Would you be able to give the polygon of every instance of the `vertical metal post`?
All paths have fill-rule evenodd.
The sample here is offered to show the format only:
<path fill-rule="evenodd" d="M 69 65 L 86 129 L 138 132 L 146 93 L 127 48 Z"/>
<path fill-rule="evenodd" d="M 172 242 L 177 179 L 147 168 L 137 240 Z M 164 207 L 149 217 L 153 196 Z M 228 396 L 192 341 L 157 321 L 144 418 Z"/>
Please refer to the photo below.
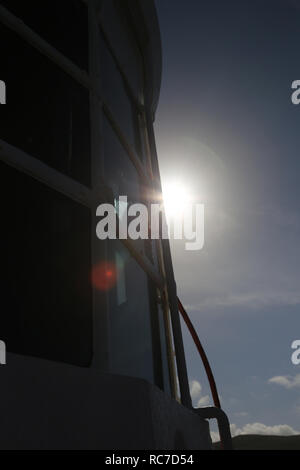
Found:
<path fill-rule="evenodd" d="M 176 356 L 176 360 L 181 399 L 182 404 L 188 408 L 192 408 L 192 402 L 189 387 L 188 377 L 186 364 L 184 347 L 178 308 L 176 283 L 175 281 L 169 241 L 168 239 L 161 239 L 164 265 L 166 275 L 166 279 L 168 294 L 170 311 L 174 340 L 174 344 Z M 161 192 L 161 185 L 158 164 L 157 154 L 152 120 L 148 111 L 147 113 L 147 119 L 149 138 L 150 149 L 154 165 L 154 174 L 158 186 L 157 190 Z"/>
<path fill-rule="evenodd" d="M 169 302 L 174 341 L 179 384 L 182 404 L 189 408 L 192 408 L 192 403 L 190 393 L 187 370 L 186 364 L 184 347 L 177 300 L 177 292 L 176 283 L 174 277 L 171 255 L 169 241 L 168 239 L 162 240 L 163 250 L 163 254 L 166 276 L 167 287 L 169 296 Z"/>

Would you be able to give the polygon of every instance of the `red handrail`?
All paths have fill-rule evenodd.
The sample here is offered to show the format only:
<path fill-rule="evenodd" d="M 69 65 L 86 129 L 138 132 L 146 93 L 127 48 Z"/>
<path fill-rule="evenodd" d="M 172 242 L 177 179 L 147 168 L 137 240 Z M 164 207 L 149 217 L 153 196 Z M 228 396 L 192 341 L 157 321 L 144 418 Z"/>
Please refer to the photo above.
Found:
<path fill-rule="evenodd" d="M 202 360 L 208 379 L 213 399 L 214 404 L 217 408 L 221 408 L 219 397 L 215 381 L 209 362 L 203 347 L 201 343 L 198 335 L 190 319 L 181 302 L 177 296 L 178 303 L 178 307 L 183 319 L 187 326 L 197 348 Z"/>

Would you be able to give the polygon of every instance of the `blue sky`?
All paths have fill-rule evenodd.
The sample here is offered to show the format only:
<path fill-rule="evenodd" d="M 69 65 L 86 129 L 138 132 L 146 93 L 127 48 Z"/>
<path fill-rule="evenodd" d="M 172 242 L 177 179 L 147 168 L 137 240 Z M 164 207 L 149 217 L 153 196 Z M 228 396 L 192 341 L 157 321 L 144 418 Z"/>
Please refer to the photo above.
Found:
<path fill-rule="evenodd" d="M 228 412 L 235 431 L 287 433 L 300 430 L 300 367 L 291 363 L 291 342 L 300 338 L 300 249 L 300 188 L 299 181 L 300 107 L 291 103 L 291 83 L 300 77 L 300 1 L 285 0 L 156 0 L 161 30 L 163 50 L 163 81 L 155 126 L 160 166 L 163 183 L 178 177 L 205 206 L 205 247 L 197 253 L 185 251 L 183 241 L 172 242 L 173 258 L 178 291 L 205 346 L 215 374 L 224 409 Z M 202 404 L 206 404 L 209 392 L 199 358 L 188 336 L 184 333 L 190 379 L 201 383 L 202 390 L 194 383 L 193 393 L 196 402 L 202 397 Z M 278 376 L 284 379 L 269 380 Z M 252 423 L 262 423 L 260 428 Z"/>

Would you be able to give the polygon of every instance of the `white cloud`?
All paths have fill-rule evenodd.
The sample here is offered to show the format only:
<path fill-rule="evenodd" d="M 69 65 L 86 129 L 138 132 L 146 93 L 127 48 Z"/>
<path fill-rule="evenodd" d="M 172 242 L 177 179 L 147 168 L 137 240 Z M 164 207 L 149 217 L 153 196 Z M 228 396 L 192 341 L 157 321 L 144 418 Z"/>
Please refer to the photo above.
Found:
<path fill-rule="evenodd" d="M 275 436 L 283 436 L 296 435 L 300 434 L 300 432 L 295 430 L 290 426 L 286 424 L 281 424 L 272 426 L 268 426 L 262 423 L 257 422 L 255 423 L 249 423 L 240 428 L 233 424 L 230 425 L 232 436 L 253 434 Z M 219 436 L 218 432 L 211 432 L 211 435 L 213 442 L 219 441 Z"/>
<path fill-rule="evenodd" d="M 202 388 L 200 383 L 196 380 L 191 380 L 190 383 L 190 390 L 191 396 L 193 400 L 197 398 L 201 393 Z"/>
<path fill-rule="evenodd" d="M 269 383 L 273 383 L 281 386 L 287 389 L 297 388 L 300 387 L 300 374 L 296 374 L 294 377 L 290 376 L 275 376 L 269 379 Z"/>
<path fill-rule="evenodd" d="M 281 424 L 272 426 L 268 426 L 262 423 L 257 422 L 255 423 L 247 424 L 241 428 L 238 428 L 234 425 L 232 425 L 232 431 L 234 435 L 249 434 L 272 435 L 296 435 L 300 433 L 294 429 L 290 426 L 286 424 Z"/>
<path fill-rule="evenodd" d="M 235 412 L 234 415 L 238 417 L 243 417 L 248 416 L 248 412 L 243 411 L 241 412 Z"/>
<path fill-rule="evenodd" d="M 233 307 L 243 307 L 255 310 L 266 307 L 275 306 L 293 306 L 300 305 L 300 293 L 292 291 L 278 291 L 274 292 L 270 291 L 261 291 L 257 292 L 241 293 L 235 295 L 225 294 L 221 294 L 217 296 L 210 296 L 202 302 L 195 305 L 186 305 L 186 308 L 191 311 L 198 311 L 204 308 Z"/>
<path fill-rule="evenodd" d="M 210 403 L 210 398 L 207 394 L 202 396 L 202 387 L 198 380 L 191 380 L 190 383 L 190 391 L 193 404 L 193 406 L 197 407 L 201 407 L 206 406 Z"/>
<path fill-rule="evenodd" d="M 198 407 L 205 406 L 209 405 L 210 401 L 210 397 L 207 395 L 206 395 L 202 397 L 198 400 L 197 405 Z"/>

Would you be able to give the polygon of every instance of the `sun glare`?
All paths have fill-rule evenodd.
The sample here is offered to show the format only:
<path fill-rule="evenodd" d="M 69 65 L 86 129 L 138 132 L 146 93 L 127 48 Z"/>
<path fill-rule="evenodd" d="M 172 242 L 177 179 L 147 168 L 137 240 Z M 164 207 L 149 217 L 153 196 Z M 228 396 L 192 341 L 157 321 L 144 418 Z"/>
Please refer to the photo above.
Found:
<path fill-rule="evenodd" d="M 185 206 L 191 201 L 191 197 L 188 190 L 186 186 L 180 182 L 174 182 L 166 183 L 163 187 L 163 198 L 166 215 L 167 219 L 173 218 L 178 216 L 182 216 Z"/>

